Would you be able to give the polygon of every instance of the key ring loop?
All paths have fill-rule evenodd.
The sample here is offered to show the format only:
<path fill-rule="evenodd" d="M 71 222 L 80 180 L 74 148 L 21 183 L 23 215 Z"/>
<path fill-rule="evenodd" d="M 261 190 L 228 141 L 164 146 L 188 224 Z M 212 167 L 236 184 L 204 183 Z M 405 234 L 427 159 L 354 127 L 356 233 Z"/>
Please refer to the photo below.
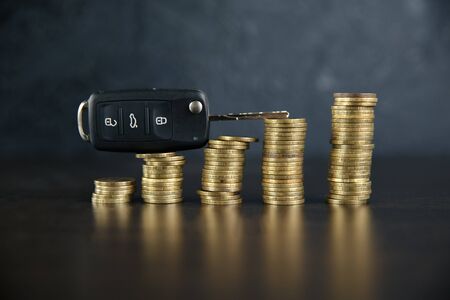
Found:
<path fill-rule="evenodd" d="M 87 106 L 88 102 L 86 99 L 85 101 L 81 102 L 78 108 L 77 116 L 77 120 L 78 130 L 81 138 L 85 141 L 89 142 L 90 140 L 89 135 L 85 133 L 83 126 L 83 113 L 86 108 L 87 110 Z"/>

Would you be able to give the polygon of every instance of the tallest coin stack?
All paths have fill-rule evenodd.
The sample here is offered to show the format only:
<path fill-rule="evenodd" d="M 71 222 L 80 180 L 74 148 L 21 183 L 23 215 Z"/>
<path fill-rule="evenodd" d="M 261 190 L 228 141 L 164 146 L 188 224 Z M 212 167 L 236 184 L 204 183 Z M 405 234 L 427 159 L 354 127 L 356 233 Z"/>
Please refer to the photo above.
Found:
<path fill-rule="evenodd" d="M 334 104 L 332 107 L 332 128 L 330 161 L 328 178 L 330 188 L 328 198 L 329 204 L 364 204 L 368 202 L 371 194 L 371 183 L 370 179 L 371 169 L 372 154 L 374 147 L 373 141 L 374 129 L 374 108 L 377 103 L 377 99 L 376 94 L 370 93 L 334 93 Z"/>

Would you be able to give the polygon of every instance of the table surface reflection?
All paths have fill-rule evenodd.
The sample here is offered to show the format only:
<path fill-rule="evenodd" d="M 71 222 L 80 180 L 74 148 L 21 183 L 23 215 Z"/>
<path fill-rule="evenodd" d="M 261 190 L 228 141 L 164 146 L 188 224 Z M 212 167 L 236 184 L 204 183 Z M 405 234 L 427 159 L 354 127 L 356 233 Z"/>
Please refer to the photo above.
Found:
<path fill-rule="evenodd" d="M 50 181 L 40 189 L 42 179 L 35 179 L 33 189 L 28 189 L 16 180 L 2 186 L 5 193 L 0 200 L 0 231 L 2 239 L 0 254 L 2 281 L 1 295 L 17 298 L 127 298 L 261 298 L 352 299 L 445 298 L 449 295 L 447 276 L 450 264 L 450 213 L 448 179 L 448 160 L 423 160 L 423 168 L 435 167 L 435 175 L 418 178 L 411 172 L 401 170 L 408 165 L 408 160 L 380 160 L 374 175 L 375 193 L 369 206 L 326 206 L 321 193 L 326 193 L 326 182 L 320 179 L 327 162 L 317 161 L 305 170 L 307 201 L 304 206 L 273 206 L 260 204 L 257 175 L 246 177 L 244 205 L 223 207 L 199 205 L 195 196 L 197 170 L 193 170 L 186 182 L 186 203 L 170 205 L 148 205 L 138 202 L 114 206 L 90 204 L 89 189 L 73 186 L 73 178 L 84 184 L 87 180 L 82 174 L 83 167 L 74 168 L 73 173 L 67 174 L 59 166 L 30 169 L 30 177 L 39 172 Z"/>

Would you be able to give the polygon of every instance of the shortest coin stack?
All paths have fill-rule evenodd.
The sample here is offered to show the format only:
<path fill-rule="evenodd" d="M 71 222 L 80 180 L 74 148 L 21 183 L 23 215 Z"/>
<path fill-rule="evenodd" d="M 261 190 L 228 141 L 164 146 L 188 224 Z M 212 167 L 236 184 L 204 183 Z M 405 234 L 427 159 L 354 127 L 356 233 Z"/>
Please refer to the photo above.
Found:
<path fill-rule="evenodd" d="M 136 154 L 137 158 L 143 159 L 145 163 L 142 167 L 143 173 L 141 195 L 144 202 L 155 204 L 164 204 L 177 203 L 182 201 L 183 169 L 185 162 L 184 156 L 178 155 L 174 152 L 169 152 L 165 153 Z"/>
<path fill-rule="evenodd" d="M 95 186 L 95 190 L 92 196 L 92 203 L 99 203 L 114 204 L 130 202 L 133 194 L 135 190 L 135 179 L 133 178 L 109 177 L 111 178 L 102 178 L 94 180 Z"/>
<path fill-rule="evenodd" d="M 263 198 L 264 203 L 278 205 L 295 205 L 304 203 L 303 168 L 303 162 L 305 142 L 307 127 L 306 119 L 301 118 L 296 119 L 265 119 L 264 144 L 262 168 L 262 176 Z"/>
<path fill-rule="evenodd" d="M 249 143 L 258 141 L 252 137 L 224 136 L 220 136 L 215 140 L 210 140 L 208 146 L 204 151 L 205 155 L 205 161 L 202 173 L 202 189 L 197 191 L 203 204 L 223 205 L 238 204 L 242 202 L 240 191 L 242 186 L 243 172 L 245 161 L 245 150 L 249 148 Z"/>

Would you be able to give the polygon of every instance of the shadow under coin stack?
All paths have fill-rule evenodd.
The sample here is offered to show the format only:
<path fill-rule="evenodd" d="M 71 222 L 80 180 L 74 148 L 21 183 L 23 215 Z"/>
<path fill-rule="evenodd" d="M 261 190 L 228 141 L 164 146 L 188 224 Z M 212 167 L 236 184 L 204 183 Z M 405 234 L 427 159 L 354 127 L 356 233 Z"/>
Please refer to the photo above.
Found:
<path fill-rule="evenodd" d="M 185 160 L 184 156 L 176 155 L 175 151 L 166 153 L 136 154 L 137 158 L 143 159 L 145 163 L 142 167 L 143 172 L 141 196 L 144 202 L 155 204 L 164 204 L 177 203 L 182 201 L 183 170 Z"/>
<path fill-rule="evenodd" d="M 215 140 L 209 140 L 208 147 L 204 149 L 205 159 L 202 174 L 202 189 L 197 191 L 201 199 L 201 203 L 206 204 L 222 205 L 237 204 L 242 202 L 240 192 L 242 187 L 243 171 L 245 160 L 245 152 L 249 147 L 249 143 L 258 141 L 256 138 L 248 137 L 226 136 L 221 136 Z"/>
<path fill-rule="evenodd" d="M 112 204 L 116 204 L 130 202 L 132 199 L 133 194 L 135 190 L 135 178 L 119 177 L 111 177 L 109 178 L 101 178 L 94 181 L 95 186 L 95 190 L 92 196 L 92 203 Z"/>
<path fill-rule="evenodd" d="M 262 177 L 263 201 L 268 204 L 287 205 L 304 204 L 303 164 L 305 140 L 307 128 L 307 124 L 305 119 L 265 119 L 264 144 L 262 168 Z"/>
<path fill-rule="evenodd" d="M 328 198 L 329 204 L 364 204 L 368 202 L 371 194 L 371 183 L 370 179 L 371 169 L 372 154 L 374 147 L 373 141 L 374 131 L 374 108 L 377 103 L 377 99 L 376 94 L 370 93 L 334 93 L 334 104 L 332 107 L 332 128 L 330 161 L 328 179 L 330 188 Z"/>

